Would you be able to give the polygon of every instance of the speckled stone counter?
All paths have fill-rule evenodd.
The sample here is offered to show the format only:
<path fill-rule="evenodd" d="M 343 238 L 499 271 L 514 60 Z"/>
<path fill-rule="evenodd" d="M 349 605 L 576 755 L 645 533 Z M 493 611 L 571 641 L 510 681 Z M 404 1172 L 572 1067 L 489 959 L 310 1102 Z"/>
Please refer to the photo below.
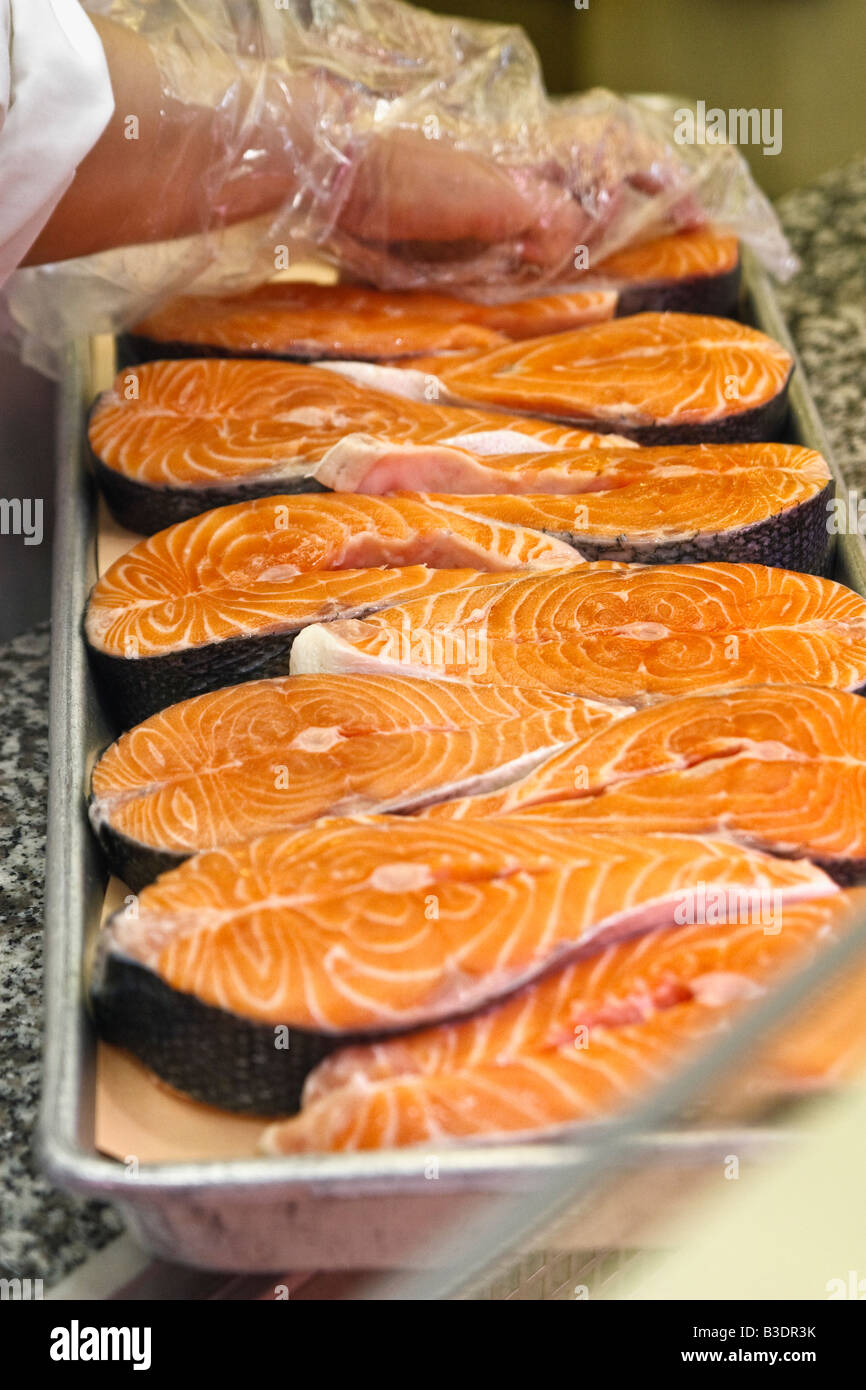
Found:
<path fill-rule="evenodd" d="M 121 1223 L 109 1208 L 53 1190 L 40 1174 L 30 1149 L 39 1103 L 40 1050 L 42 1046 L 42 892 L 47 785 L 47 703 L 49 699 L 49 631 L 46 624 L 0 647 L 0 1277 L 27 1277 L 52 1283 L 121 1229 Z"/>
<path fill-rule="evenodd" d="M 46 624 L 0 647 L 0 1277 L 42 1278 L 48 1286 L 122 1229 L 112 1210 L 92 1202 L 84 1202 L 51 1188 L 38 1171 L 30 1146 L 39 1103 L 42 1017 L 41 997 L 43 880 L 47 789 L 47 719 L 49 632 Z"/>
<path fill-rule="evenodd" d="M 866 157 L 830 173 L 809 189 L 788 194 L 777 205 L 784 227 L 803 265 L 799 274 L 787 285 L 779 288 L 779 295 L 835 456 L 851 488 L 866 488 Z"/>
<path fill-rule="evenodd" d="M 118 1232 L 121 1225 L 112 1210 L 54 1192 L 38 1173 L 31 1152 L 31 1137 L 38 1104 L 41 1036 L 41 931 L 47 752 L 48 631 L 43 626 L 0 648 L 0 1221 L 0 1276 L 42 1277 L 48 1287 Z M 801 274 L 779 292 L 833 448 L 851 486 L 866 487 L 866 158 L 825 177 L 812 188 L 786 196 L 779 205 L 784 225 L 803 264 Z"/>

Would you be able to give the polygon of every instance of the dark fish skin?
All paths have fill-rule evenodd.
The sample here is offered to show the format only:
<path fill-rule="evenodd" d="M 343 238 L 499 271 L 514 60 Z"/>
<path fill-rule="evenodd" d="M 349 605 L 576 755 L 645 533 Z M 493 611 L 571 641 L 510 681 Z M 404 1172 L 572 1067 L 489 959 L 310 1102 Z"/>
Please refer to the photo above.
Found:
<path fill-rule="evenodd" d="M 291 631 L 247 637 L 231 638 L 158 656 L 133 659 L 112 656 L 97 650 L 87 643 L 88 654 L 107 712 L 118 729 L 126 730 L 174 702 L 227 685 L 239 684 L 248 680 L 288 674 L 291 646 L 300 628 Z"/>
<path fill-rule="evenodd" d="M 670 311 L 736 318 L 741 278 L 741 265 L 738 261 L 737 266 L 724 274 L 691 277 L 687 279 L 650 281 L 625 285 L 618 289 L 616 317 L 622 317 L 647 311 L 665 312 Z"/>
<path fill-rule="evenodd" d="M 278 1048 L 275 1026 L 255 1023 L 171 988 L 147 967 L 104 948 L 98 955 L 90 990 L 90 1005 L 99 1034 L 105 1041 L 132 1053 L 166 1083 L 197 1100 L 230 1111 L 267 1118 L 296 1112 L 305 1078 L 313 1067 L 334 1049 L 362 1039 L 345 1035 L 328 1036 L 291 1029 L 288 1048 Z"/>
<path fill-rule="evenodd" d="M 366 1044 L 422 1030 L 426 1025 L 387 1031 L 326 1034 L 290 1027 L 288 1048 L 276 1046 L 278 1025 L 260 1023 L 206 1003 L 165 983 L 154 971 L 109 947 L 110 920 L 95 958 L 89 991 L 90 1009 L 100 1037 L 107 1043 L 130 1052 L 166 1083 L 194 1099 L 229 1111 L 266 1118 L 294 1114 L 300 1107 L 302 1089 L 309 1072 L 329 1054 L 344 1047 Z"/>
<path fill-rule="evenodd" d="M 215 508 L 269 496 L 296 493 L 320 493 L 328 491 L 312 477 L 261 479 L 251 482 L 239 482 L 229 486 L 206 486 L 198 488 L 153 487 L 126 477 L 114 469 L 107 467 L 88 446 L 94 476 L 113 518 L 122 526 L 141 535 L 151 535 L 174 524 Z"/>
<path fill-rule="evenodd" d="M 783 854 L 772 846 L 767 846 L 767 852 L 775 854 L 780 858 L 792 858 L 796 857 L 807 858 L 815 865 L 823 870 L 843 888 L 850 888 L 866 884 L 866 859 L 823 856 L 817 853 L 799 856 Z M 851 693 L 866 697 L 866 686 Z"/>
<path fill-rule="evenodd" d="M 588 532 L 567 532 L 545 527 L 545 533 L 574 545 L 586 560 L 650 564 L 667 564 L 715 561 L 738 563 L 758 563 L 828 577 L 832 576 L 834 539 L 827 530 L 828 503 L 835 493 L 832 479 L 819 494 L 777 516 L 734 530 L 665 542 L 632 542 L 626 534 L 611 543 L 597 543 Z"/>
<path fill-rule="evenodd" d="M 144 844 L 118 831 L 107 822 L 103 822 L 93 828 L 110 870 L 126 884 L 133 892 L 137 892 L 162 874 L 178 866 L 191 856 L 192 852 L 171 851 Z M 89 804 L 94 800 L 91 796 Z"/>
<path fill-rule="evenodd" d="M 337 352 L 327 353 L 320 349 L 315 352 L 291 354 L 224 347 L 194 342 L 168 341 L 157 340 L 138 335 L 128 333 L 117 337 L 117 355 L 118 371 L 125 366 L 135 366 L 151 360 L 211 357 L 230 358 L 247 358 L 307 363 L 318 361 L 330 356 L 339 359 L 346 354 Z M 378 362 L 380 357 L 353 351 L 353 360 Z"/>

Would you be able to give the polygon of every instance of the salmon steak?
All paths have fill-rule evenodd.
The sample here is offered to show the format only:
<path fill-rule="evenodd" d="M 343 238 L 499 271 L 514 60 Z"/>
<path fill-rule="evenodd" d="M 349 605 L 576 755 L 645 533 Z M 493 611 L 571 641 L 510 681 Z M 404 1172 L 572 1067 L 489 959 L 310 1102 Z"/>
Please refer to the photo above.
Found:
<path fill-rule="evenodd" d="M 586 277 L 594 283 L 617 292 L 617 314 L 628 315 L 648 311 L 678 311 L 731 317 L 736 313 L 741 273 L 739 244 L 736 236 L 705 226 L 657 238 L 624 249 L 605 259 Z"/>
<path fill-rule="evenodd" d="M 93 774 L 89 816 L 113 871 L 135 890 L 197 851 L 228 845 L 332 815 L 415 810 L 442 800 L 492 790 L 517 779 L 549 757 L 627 713 L 628 706 L 612 706 L 542 691 L 500 687 L 459 687 L 455 684 L 379 677 L 273 677 L 194 697 L 155 715 L 114 743 L 97 762 Z"/>
<path fill-rule="evenodd" d="M 541 416 L 590 430 L 618 432 L 644 445 L 715 442 L 756 441 L 775 438 L 784 424 L 793 359 L 783 347 L 759 331 L 729 319 L 693 314 L 648 312 L 526 342 L 512 342 L 486 352 L 460 355 L 437 370 L 442 400 Z M 430 373 L 348 363 L 333 365 L 353 379 L 419 396 L 430 390 Z"/>
<path fill-rule="evenodd" d="M 266 283 L 248 292 L 221 297 L 187 296 L 173 300 L 138 323 L 130 333 L 132 351 L 141 356 L 193 355 L 204 352 L 239 356 L 282 357 L 298 359 L 345 358 L 384 360 L 488 348 L 508 340 L 536 337 L 611 318 L 616 310 L 617 292 L 606 287 L 573 289 L 550 295 L 488 306 L 442 294 L 415 291 L 387 292 L 364 286 L 299 282 Z"/>
<path fill-rule="evenodd" d="M 362 1076 L 305 1107 L 297 1114 L 267 1126 L 260 1139 L 261 1151 L 271 1156 L 294 1153 L 402 1148 L 425 1143 L 439 1146 L 478 1140 L 491 1142 L 559 1134 L 580 1123 L 609 1118 L 643 1100 L 712 1041 L 730 1021 L 732 1011 L 695 1004 L 679 1004 L 637 1024 L 593 1030 L 588 1048 L 578 1051 L 574 1044 L 519 1053 L 512 1061 L 426 1075 L 405 1074 L 369 1082 Z"/>
<path fill-rule="evenodd" d="M 831 878 L 806 861 L 787 861 L 707 837 L 579 833 L 570 828 L 505 817 L 488 826 L 425 822 L 417 818 L 340 818 L 197 855 L 141 891 L 133 910 L 121 909 L 103 930 L 90 991 L 96 1020 L 105 1040 L 133 1051 L 165 1081 L 203 1101 L 253 1113 L 284 1114 L 296 1108 L 302 1076 L 340 1042 L 392 1033 L 474 1012 L 528 983 L 587 948 L 672 923 L 711 895 L 739 911 L 768 903 L 778 915 L 787 903 L 838 892 Z"/>
<path fill-rule="evenodd" d="M 688 833 L 722 833 L 744 843 L 787 856 L 810 858 L 842 883 L 866 879 L 866 701 L 861 696 L 816 686 L 789 685 L 688 697 L 647 708 L 553 755 L 507 787 L 433 808 L 428 813 L 455 819 L 530 812 L 564 819 L 588 829 L 643 831 L 660 829 Z"/>
<path fill-rule="evenodd" d="M 670 925 L 587 954 L 475 1016 L 388 1040 L 336 1050 L 311 1072 L 304 1086 L 301 1113 L 268 1128 L 261 1147 L 269 1153 L 362 1149 L 536 1135 L 606 1117 L 643 1099 L 688 1059 L 690 1051 L 726 1027 L 737 1012 L 841 938 L 855 913 L 866 911 L 866 894 L 862 891 L 789 904 L 776 928 L 757 911 L 730 922 Z M 793 1088 L 832 1078 L 839 1045 L 826 1052 L 813 1037 L 811 1054 L 794 1060 L 787 1074 L 774 1079 Z"/>
<path fill-rule="evenodd" d="M 416 458 L 401 453 L 383 457 L 381 450 L 346 437 L 317 468 L 317 477 L 338 492 L 389 493 L 410 489 L 436 504 L 461 505 L 456 494 L 468 494 L 462 504 L 468 514 L 536 529 L 574 544 L 585 558 L 647 563 L 670 563 L 699 560 L 756 561 L 811 573 L 827 573 L 831 552 L 828 512 L 835 492 L 829 468 L 819 453 L 797 446 L 775 443 L 590 450 L 577 453 L 559 450 L 504 459 L 450 460 L 444 467 L 432 452 L 419 450 Z"/>
<path fill-rule="evenodd" d="M 279 362 L 203 359 L 148 362 L 120 373 L 111 388 L 98 397 L 89 415 L 88 438 L 94 474 L 114 518 L 127 528 L 145 535 L 215 507 L 268 495 L 317 491 L 328 485 L 316 480 L 316 469 L 348 436 L 357 441 L 368 466 L 381 457 L 410 469 L 436 463 L 436 490 L 451 490 L 449 469 L 458 474 L 482 460 L 492 468 L 518 454 L 629 445 L 625 438 L 571 429 L 548 421 L 410 399 L 356 383 L 318 367 Z"/>
<path fill-rule="evenodd" d="M 90 592 L 84 627 L 90 658 L 106 699 L 125 728 L 183 697 L 258 676 L 286 674 L 291 643 L 305 624 L 351 614 L 360 615 L 410 597 L 454 588 L 486 572 L 579 565 L 579 554 L 566 543 L 499 522 L 486 522 L 413 499 L 286 495 L 220 508 L 178 524 L 138 543 L 111 565 Z"/>
<path fill-rule="evenodd" d="M 524 576 L 482 576 L 458 591 L 432 595 L 354 620 L 312 625 L 299 636 L 292 651 L 291 670 L 295 674 L 373 672 L 442 678 L 468 684 L 512 685 L 557 690 L 593 699 L 620 700 L 637 705 L 703 691 L 758 685 L 814 684 L 855 692 L 866 690 L 866 601 L 846 587 L 827 579 L 759 565 L 714 563 L 660 566 L 620 566 L 596 561 L 568 571 Z"/>

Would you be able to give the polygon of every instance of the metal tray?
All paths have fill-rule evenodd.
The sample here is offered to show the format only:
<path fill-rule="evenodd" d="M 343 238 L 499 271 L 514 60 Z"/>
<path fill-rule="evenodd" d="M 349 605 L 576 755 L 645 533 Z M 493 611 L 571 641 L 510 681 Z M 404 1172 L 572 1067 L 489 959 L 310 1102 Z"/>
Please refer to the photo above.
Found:
<path fill-rule="evenodd" d="M 429 1151 L 416 1150 L 144 1165 L 133 1178 L 119 1162 L 103 1156 L 94 1147 L 95 1037 L 82 1002 L 82 970 L 99 923 L 105 887 L 104 870 L 87 821 L 83 794 L 95 755 L 112 737 L 102 717 L 81 638 L 81 621 L 87 594 L 95 578 L 96 495 L 83 450 L 85 416 L 94 392 L 90 347 L 82 342 L 68 351 L 60 393 L 50 709 L 50 780 L 46 877 L 46 1033 L 39 1145 L 43 1167 L 57 1184 L 117 1203 L 137 1240 L 159 1256 L 201 1267 L 241 1271 L 257 1270 L 413 1267 L 431 1261 L 443 1228 L 477 1227 L 479 1217 L 490 1216 L 503 1194 L 539 1193 L 551 1179 L 595 1171 L 605 1154 L 619 1162 L 624 1147 L 610 1142 L 611 1126 L 586 1129 L 578 1144 L 546 1142 L 446 1148 L 437 1153 L 438 1178 L 428 1178 Z M 750 1128 L 713 1132 L 657 1129 L 631 1135 L 630 1146 L 656 1165 L 706 1165 L 731 1152 L 755 1152 L 778 1143 L 778 1131 Z M 785 324 L 767 278 L 747 256 L 741 315 L 793 350 Z M 799 363 L 791 385 L 789 438 L 821 451 L 844 489 Z M 866 548 L 860 535 L 841 535 L 837 543 L 836 577 L 866 596 Z M 655 1114 L 670 1118 L 663 1104 Z"/>

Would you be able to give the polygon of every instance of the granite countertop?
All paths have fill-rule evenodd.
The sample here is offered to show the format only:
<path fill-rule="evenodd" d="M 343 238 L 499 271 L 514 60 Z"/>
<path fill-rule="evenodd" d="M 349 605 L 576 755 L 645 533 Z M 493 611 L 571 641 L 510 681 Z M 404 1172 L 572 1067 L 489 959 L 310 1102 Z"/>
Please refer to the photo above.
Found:
<path fill-rule="evenodd" d="M 42 1002 L 41 998 L 43 882 L 47 802 L 48 678 L 49 630 L 46 623 L 0 647 L 0 706 L 3 716 L 0 732 L 0 1277 L 42 1278 L 47 1287 L 123 1229 L 114 1211 L 96 1202 L 85 1202 L 53 1188 L 40 1174 L 31 1149 L 40 1093 Z"/>
<path fill-rule="evenodd" d="M 43 1278 L 47 1288 L 120 1231 L 120 1221 L 111 1209 L 57 1192 L 40 1176 L 30 1148 L 39 1099 L 41 1031 L 41 934 L 47 769 L 48 630 L 45 624 L 0 647 L 0 694 L 4 721 L 0 736 L 0 1138 L 0 1276 Z M 851 488 L 866 485 L 866 157 L 828 175 L 808 189 L 789 194 L 778 203 L 783 222 L 802 263 L 801 273 L 779 293 L 834 451 Z"/>
<path fill-rule="evenodd" d="M 866 489 L 866 156 L 826 176 L 807 189 L 788 194 L 776 204 L 786 231 L 802 263 L 801 272 L 787 285 L 779 288 L 779 300 L 785 313 L 834 453 L 850 488 Z"/>

